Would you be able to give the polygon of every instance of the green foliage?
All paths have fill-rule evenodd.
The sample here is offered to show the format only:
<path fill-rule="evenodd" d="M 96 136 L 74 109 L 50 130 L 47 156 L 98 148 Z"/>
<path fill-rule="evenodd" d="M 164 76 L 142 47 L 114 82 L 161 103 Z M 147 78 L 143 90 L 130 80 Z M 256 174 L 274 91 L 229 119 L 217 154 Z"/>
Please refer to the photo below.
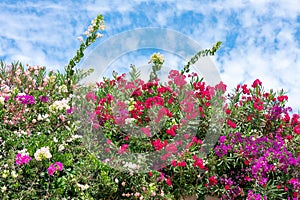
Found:
<path fill-rule="evenodd" d="M 181 72 L 182 74 L 187 73 L 189 73 L 190 69 L 190 66 L 196 63 L 200 57 L 211 56 L 215 55 L 216 51 L 220 49 L 222 42 L 218 41 L 220 42 L 218 42 L 214 45 L 213 46 L 211 49 L 208 49 L 202 50 L 195 54 L 187 63 L 184 67 L 182 71 Z"/>

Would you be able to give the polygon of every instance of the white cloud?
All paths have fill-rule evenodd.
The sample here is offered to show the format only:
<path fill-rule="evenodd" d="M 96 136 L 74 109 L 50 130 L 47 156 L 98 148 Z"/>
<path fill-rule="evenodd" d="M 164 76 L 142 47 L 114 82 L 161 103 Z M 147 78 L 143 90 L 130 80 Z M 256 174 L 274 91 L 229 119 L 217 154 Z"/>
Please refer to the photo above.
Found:
<path fill-rule="evenodd" d="M 195 40 L 204 48 L 210 47 L 211 44 L 219 40 L 223 41 L 223 47 L 214 60 L 217 66 L 224 70 L 222 78 L 226 84 L 235 86 L 240 82 L 251 82 L 257 78 L 261 78 L 266 87 L 283 88 L 289 91 L 290 101 L 293 107 L 300 108 L 299 100 L 300 86 L 298 78 L 300 62 L 298 56 L 300 52 L 299 39 L 294 34 L 299 28 L 299 24 L 296 20 L 300 13 L 300 1 L 242 0 L 208 1 L 204 3 L 195 0 L 187 1 L 125 1 L 65 1 L 61 2 L 43 1 L 27 1 L 20 3 L 0 3 L 0 26 L 1 30 L 0 37 L 0 58 L 5 58 L 5 61 L 10 62 L 16 59 L 32 64 L 61 67 L 73 56 L 79 43 L 75 38 L 82 33 L 92 18 L 100 13 L 104 14 L 107 27 L 106 38 L 119 32 L 139 27 L 165 27 L 183 33 Z"/>

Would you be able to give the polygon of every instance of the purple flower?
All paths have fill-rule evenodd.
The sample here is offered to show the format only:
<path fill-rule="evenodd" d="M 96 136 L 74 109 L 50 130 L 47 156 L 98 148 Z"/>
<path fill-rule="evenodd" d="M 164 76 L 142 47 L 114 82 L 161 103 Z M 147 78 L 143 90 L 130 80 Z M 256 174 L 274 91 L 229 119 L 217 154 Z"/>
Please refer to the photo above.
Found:
<path fill-rule="evenodd" d="M 252 193 L 254 192 L 251 190 L 249 190 L 249 192 L 247 196 L 246 200 L 261 200 L 261 195 L 259 194 Z"/>
<path fill-rule="evenodd" d="M 40 102 L 42 102 L 47 103 L 49 100 L 50 99 L 46 96 L 40 96 L 39 98 Z"/>
<path fill-rule="evenodd" d="M 66 112 L 67 114 L 71 114 L 73 112 L 73 108 L 71 106 L 71 108 L 66 110 Z"/>

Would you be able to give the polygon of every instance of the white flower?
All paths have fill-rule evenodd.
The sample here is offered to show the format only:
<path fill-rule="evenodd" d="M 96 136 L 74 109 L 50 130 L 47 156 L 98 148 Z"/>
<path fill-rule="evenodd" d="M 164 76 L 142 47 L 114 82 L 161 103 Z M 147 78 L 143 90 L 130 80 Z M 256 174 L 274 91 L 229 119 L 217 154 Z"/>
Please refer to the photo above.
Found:
<path fill-rule="evenodd" d="M 76 38 L 81 42 L 83 42 L 83 38 L 84 37 L 80 36 Z"/>
<path fill-rule="evenodd" d="M 5 178 L 9 175 L 9 170 L 3 170 L 2 177 Z"/>
<path fill-rule="evenodd" d="M 152 55 L 149 62 L 153 62 L 153 63 L 157 62 L 162 63 L 164 62 L 164 58 L 163 55 L 162 55 L 159 53 L 156 53 L 152 54 Z"/>
<path fill-rule="evenodd" d="M 124 165 L 124 167 L 131 169 L 139 169 L 140 167 L 140 166 L 134 163 L 128 162 L 127 161 Z"/>
<path fill-rule="evenodd" d="M 102 35 L 104 34 L 98 33 L 96 34 L 96 38 L 100 38 L 104 36 Z"/>
<path fill-rule="evenodd" d="M 68 105 L 69 99 L 64 99 L 57 101 L 53 102 L 52 106 L 51 104 L 49 108 L 50 110 L 50 112 L 62 111 L 64 109 L 70 109 L 70 106 Z"/>
<path fill-rule="evenodd" d="M 77 139 L 81 139 L 83 137 L 80 135 L 72 135 L 71 138 L 68 139 L 67 142 L 72 142 L 72 141 Z"/>
<path fill-rule="evenodd" d="M 68 92 L 67 86 L 65 85 L 61 85 L 60 87 L 59 85 L 59 90 L 61 93 L 65 93 Z"/>
<path fill-rule="evenodd" d="M 35 152 L 34 156 L 37 161 L 41 161 L 43 159 L 50 159 L 52 156 L 49 150 L 49 147 L 43 147 L 39 149 Z"/>
<path fill-rule="evenodd" d="M 90 36 L 90 32 L 88 31 L 84 31 L 86 32 L 82 33 L 88 37 Z"/>
<path fill-rule="evenodd" d="M 38 114 L 37 120 L 39 121 L 43 120 L 43 118 L 41 114 Z"/>
<path fill-rule="evenodd" d="M 1 96 L 0 99 L 0 104 L 4 104 L 5 98 Z"/>
<path fill-rule="evenodd" d="M 106 26 L 104 25 L 100 25 L 99 28 L 101 30 L 105 30 Z"/>
<path fill-rule="evenodd" d="M 84 185 L 77 183 L 77 186 L 83 190 L 85 190 L 89 188 L 89 185 L 87 184 Z"/>
<path fill-rule="evenodd" d="M 28 157 L 29 153 L 28 153 L 26 148 L 25 148 L 22 150 L 17 152 L 19 153 L 23 156 L 27 155 Z"/>
<path fill-rule="evenodd" d="M 3 193 L 8 189 L 6 188 L 8 187 L 4 186 L 2 187 L 1 188 L 1 192 Z"/>
<path fill-rule="evenodd" d="M 60 144 L 62 145 L 59 145 L 58 150 L 60 152 L 61 152 L 65 149 L 64 144 Z"/>
<path fill-rule="evenodd" d="M 125 120 L 125 124 L 130 124 L 134 122 L 135 120 L 135 118 L 126 118 Z"/>
<path fill-rule="evenodd" d="M 15 178 L 19 175 L 15 172 L 17 171 L 12 171 L 11 174 L 13 178 Z"/>
<path fill-rule="evenodd" d="M 56 137 L 54 137 L 53 140 L 56 144 L 58 141 Z"/>

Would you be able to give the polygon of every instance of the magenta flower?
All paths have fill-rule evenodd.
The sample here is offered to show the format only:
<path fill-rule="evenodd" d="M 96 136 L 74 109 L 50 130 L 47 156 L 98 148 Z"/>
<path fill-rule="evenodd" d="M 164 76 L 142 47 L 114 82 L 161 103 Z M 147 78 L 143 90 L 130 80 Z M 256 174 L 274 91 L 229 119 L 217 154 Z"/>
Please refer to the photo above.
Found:
<path fill-rule="evenodd" d="M 48 169 L 48 174 L 52 176 L 54 174 L 56 170 L 56 168 L 55 167 L 52 163 Z"/>
<path fill-rule="evenodd" d="M 31 157 L 27 155 L 23 155 L 19 153 L 16 155 L 16 164 L 19 165 L 26 164 L 31 160 L 33 159 Z"/>
<path fill-rule="evenodd" d="M 30 105 L 35 104 L 35 100 L 34 96 L 28 95 L 19 95 L 21 96 L 17 96 L 17 100 L 22 104 L 28 104 Z"/>
<path fill-rule="evenodd" d="M 48 174 L 52 176 L 55 172 L 56 171 L 62 171 L 63 167 L 63 164 L 60 162 L 55 162 L 55 163 L 50 165 L 48 169 Z"/>

